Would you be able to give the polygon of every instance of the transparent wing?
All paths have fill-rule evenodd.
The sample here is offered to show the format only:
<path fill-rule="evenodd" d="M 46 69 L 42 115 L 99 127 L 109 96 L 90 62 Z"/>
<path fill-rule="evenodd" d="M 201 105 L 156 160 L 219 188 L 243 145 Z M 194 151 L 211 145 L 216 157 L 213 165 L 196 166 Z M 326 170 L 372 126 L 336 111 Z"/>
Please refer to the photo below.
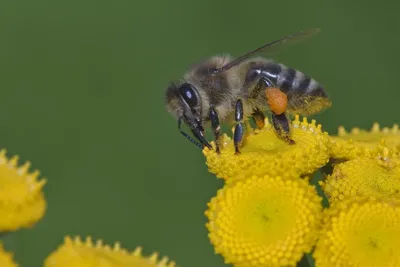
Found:
<path fill-rule="evenodd" d="M 320 32 L 321 30 L 318 28 L 314 28 L 305 30 L 286 36 L 282 38 L 266 44 L 239 57 L 219 68 L 214 71 L 214 73 L 224 72 L 237 65 L 247 59 L 261 53 L 264 55 L 275 53 L 280 50 L 285 46 L 291 45 L 299 42 Z"/>

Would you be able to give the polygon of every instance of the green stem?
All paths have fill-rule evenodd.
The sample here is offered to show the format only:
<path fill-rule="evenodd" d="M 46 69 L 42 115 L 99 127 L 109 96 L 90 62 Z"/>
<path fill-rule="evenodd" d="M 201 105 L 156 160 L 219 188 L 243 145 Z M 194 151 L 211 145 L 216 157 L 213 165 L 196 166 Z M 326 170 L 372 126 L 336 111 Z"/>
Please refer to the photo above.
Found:
<path fill-rule="evenodd" d="M 11 232 L 0 232 L 0 239 L 3 239 L 7 237 L 7 235 L 8 237 Z"/>
<path fill-rule="evenodd" d="M 299 263 L 298 261 L 297 267 L 314 267 L 315 265 L 314 260 L 311 254 L 312 253 L 307 253 L 303 255 L 303 256 Z"/>
<path fill-rule="evenodd" d="M 311 254 L 312 253 L 307 253 L 306 255 L 307 261 L 310 267 L 314 267 L 315 265 L 314 259 L 313 258 Z"/>

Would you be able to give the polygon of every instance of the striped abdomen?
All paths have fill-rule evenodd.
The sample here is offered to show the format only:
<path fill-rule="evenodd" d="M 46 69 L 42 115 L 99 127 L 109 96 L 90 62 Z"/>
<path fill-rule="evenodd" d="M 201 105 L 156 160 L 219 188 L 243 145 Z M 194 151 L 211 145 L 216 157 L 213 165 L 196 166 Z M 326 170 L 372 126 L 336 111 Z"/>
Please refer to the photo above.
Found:
<path fill-rule="evenodd" d="M 316 96 L 327 97 L 326 93 L 320 84 L 315 80 L 299 71 L 281 64 L 273 62 L 265 62 L 260 64 L 255 64 L 251 66 L 248 74 L 247 81 L 253 80 L 257 76 L 261 75 L 269 79 L 276 87 L 281 89 L 284 92 L 288 94 L 296 92 L 300 94 Z"/>

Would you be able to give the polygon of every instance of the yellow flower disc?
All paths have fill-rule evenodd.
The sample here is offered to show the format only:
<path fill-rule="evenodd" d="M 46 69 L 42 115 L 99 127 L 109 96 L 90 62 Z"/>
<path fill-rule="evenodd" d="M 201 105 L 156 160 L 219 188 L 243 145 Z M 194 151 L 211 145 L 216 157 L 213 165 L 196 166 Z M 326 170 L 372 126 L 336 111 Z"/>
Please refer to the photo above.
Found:
<path fill-rule="evenodd" d="M 95 244 L 90 237 L 87 237 L 85 241 L 82 241 L 80 237 L 76 237 L 73 239 L 67 235 L 64 240 L 64 244 L 46 258 L 44 265 L 44 267 L 125 267 L 174 267 L 176 263 L 169 261 L 167 257 L 159 259 L 158 254 L 154 253 L 148 257 L 143 256 L 140 247 L 136 248 L 133 252 L 129 252 L 121 247 L 121 246 L 118 242 L 112 247 L 103 244 L 99 239 Z"/>
<path fill-rule="evenodd" d="M 400 158 L 396 155 L 391 155 L 389 150 L 387 148 L 383 148 L 382 154 L 376 158 L 372 158 L 364 157 L 347 161 L 339 164 L 334 167 L 332 174 L 328 176 L 324 182 L 320 182 L 321 186 L 329 199 L 330 203 L 341 200 L 358 196 L 375 197 L 383 199 L 400 199 Z"/>
<path fill-rule="evenodd" d="M 46 201 L 45 201 L 42 189 L 46 181 L 45 179 L 38 180 L 39 171 L 29 172 L 30 161 L 19 167 L 18 164 L 18 155 L 9 160 L 6 156 L 6 151 L 2 150 L 0 153 L 0 184 L 2 185 L 0 188 L 0 232 L 14 231 L 22 227 L 31 227 L 44 216 L 46 209 Z"/>
<path fill-rule="evenodd" d="M 332 206 L 328 218 L 331 222 L 326 224 L 318 241 L 314 254 L 315 261 L 317 267 L 354 266 L 370 267 L 383 266 L 400 266 L 400 210 L 399 206 L 392 203 L 381 202 L 375 199 L 367 199 L 354 202 L 347 201 L 346 205 L 340 204 Z"/>
<path fill-rule="evenodd" d="M 381 129 L 378 123 L 374 123 L 372 129 L 368 131 L 357 128 L 354 128 L 348 133 L 343 126 L 339 127 L 337 136 L 330 136 L 331 154 L 331 158 L 342 159 L 353 159 L 368 154 L 369 151 L 375 149 L 382 141 L 389 149 L 396 150 L 400 150 L 400 133 L 398 125 L 395 124 L 392 128 L 386 128 Z"/>
<path fill-rule="evenodd" d="M 306 175 L 310 174 L 327 163 L 329 159 L 328 142 L 328 134 L 321 131 L 321 125 L 316 125 L 315 119 L 308 123 L 305 117 L 302 122 L 297 115 L 291 126 L 292 139 L 297 143 L 291 146 L 286 142 L 278 138 L 271 124 L 265 119 L 265 127 L 261 130 L 256 130 L 248 135 L 240 150 L 241 154 L 235 155 L 233 141 L 225 135 L 222 139 L 221 154 L 217 154 L 214 150 L 204 149 L 203 152 L 206 157 L 206 162 L 210 172 L 223 179 L 228 182 L 241 179 L 253 175 L 259 176 L 268 175 L 274 176 L 278 175 L 284 177 L 294 174 Z"/>
<path fill-rule="evenodd" d="M 208 218 L 207 226 L 210 240 L 214 247 L 216 252 L 224 257 L 226 263 L 231 263 L 239 267 L 252 266 L 294 266 L 302 257 L 303 253 L 309 252 L 315 243 L 320 225 L 322 213 L 321 199 L 316 192 L 315 188 L 302 179 L 283 179 L 279 177 L 273 177 L 266 176 L 261 178 L 253 177 L 232 183 L 219 190 L 216 197 L 212 198 L 208 205 L 208 209 L 205 213 Z"/>
<path fill-rule="evenodd" d="M 14 262 L 13 258 L 13 254 L 5 251 L 3 246 L 0 242 L 0 266 L 3 267 L 18 267 L 18 265 Z"/>

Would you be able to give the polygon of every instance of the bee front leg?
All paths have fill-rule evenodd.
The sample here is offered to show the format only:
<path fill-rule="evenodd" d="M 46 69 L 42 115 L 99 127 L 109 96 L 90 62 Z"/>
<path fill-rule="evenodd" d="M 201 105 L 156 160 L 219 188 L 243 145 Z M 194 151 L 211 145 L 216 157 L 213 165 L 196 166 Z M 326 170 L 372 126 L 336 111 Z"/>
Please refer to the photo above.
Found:
<path fill-rule="evenodd" d="M 243 137 L 245 128 L 243 121 L 243 104 L 241 99 L 238 99 L 236 103 L 235 110 L 235 119 L 236 123 L 234 131 L 234 138 L 235 154 L 240 154 L 239 147 L 242 142 Z"/>
<path fill-rule="evenodd" d="M 218 114 L 214 107 L 210 107 L 209 113 L 210 121 L 211 119 L 211 124 L 215 139 L 216 149 L 216 153 L 219 154 L 220 154 L 220 126 L 219 121 Z"/>
<path fill-rule="evenodd" d="M 291 145 L 295 144 L 295 142 L 292 138 L 291 140 L 290 134 L 289 121 L 285 113 L 278 115 L 274 113 L 272 113 L 272 123 L 276 131 L 278 136 L 282 139 L 286 141 L 287 143 Z"/>

